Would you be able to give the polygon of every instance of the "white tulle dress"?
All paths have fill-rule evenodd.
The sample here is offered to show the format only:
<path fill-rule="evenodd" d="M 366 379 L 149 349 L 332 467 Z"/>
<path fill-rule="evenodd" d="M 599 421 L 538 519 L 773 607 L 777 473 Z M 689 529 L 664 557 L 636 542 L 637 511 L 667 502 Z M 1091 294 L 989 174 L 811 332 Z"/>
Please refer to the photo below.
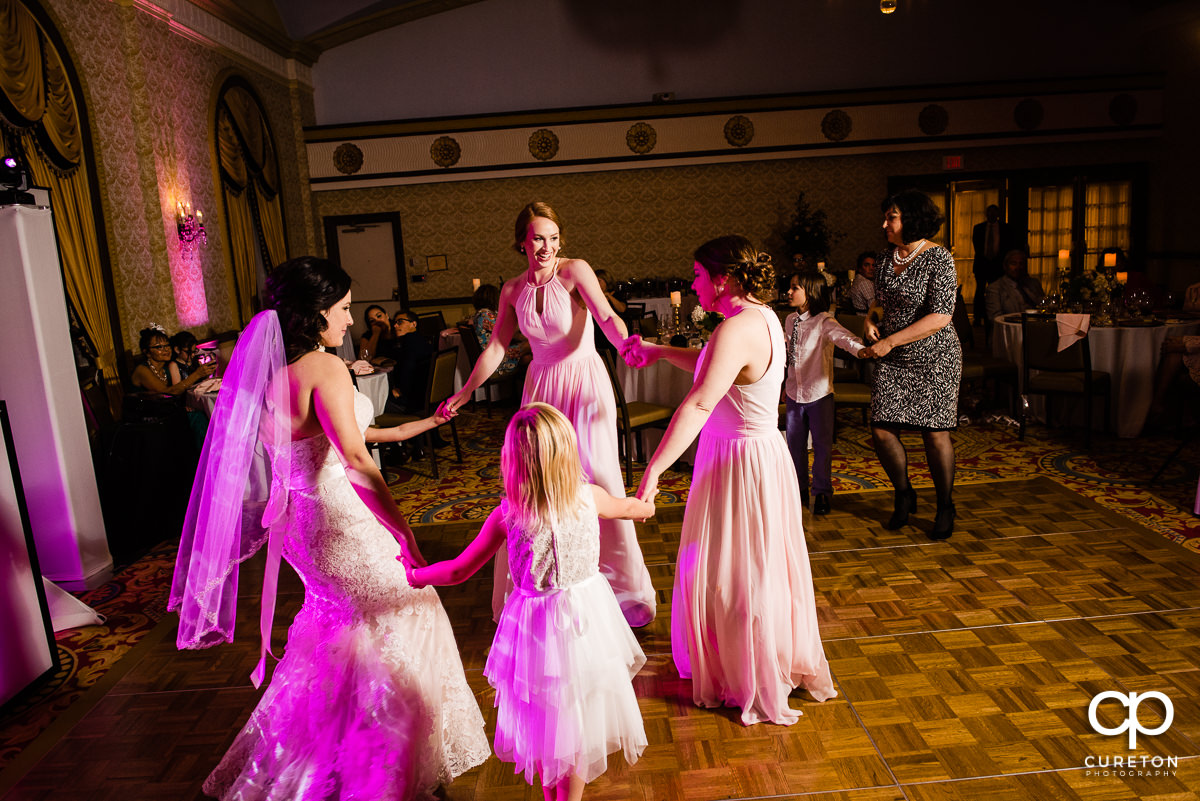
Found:
<path fill-rule="evenodd" d="M 598 570 L 599 548 L 598 518 L 589 485 L 581 485 L 577 519 L 557 525 L 525 531 L 511 519 L 506 501 L 501 507 L 508 529 L 509 570 L 515 585 L 503 608 L 484 673 L 496 692 L 497 721 L 494 748 L 499 759 L 510 762 L 532 785 L 536 774 L 544 786 L 574 773 L 587 782 L 605 772 L 608 754 L 623 750 L 627 762 L 635 763 L 648 741 L 631 681 L 646 659 L 623 616 L 612 589 Z"/>
<path fill-rule="evenodd" d="M 290 489 L 282 553 L 304 581 L 305 600 L 290 629 L 285 652 L 264 695 L 225 756 L 203 785 L 206 793 L 231 801 L 289 801 L 325 799 L 388 801 L 429 798 L 436 786 L 485 761 L 490 754 L 481 713 L 465 677 L 452 629 L 435 589 L 412 589 L 397 558 L 400 547 L 354 491 L 328 437 L 322 434 L 291 442 L 291 476 L 274 478 Z M 355 393 L 355 414 L 364 431 L 374 414 L 369 399 Z"/>

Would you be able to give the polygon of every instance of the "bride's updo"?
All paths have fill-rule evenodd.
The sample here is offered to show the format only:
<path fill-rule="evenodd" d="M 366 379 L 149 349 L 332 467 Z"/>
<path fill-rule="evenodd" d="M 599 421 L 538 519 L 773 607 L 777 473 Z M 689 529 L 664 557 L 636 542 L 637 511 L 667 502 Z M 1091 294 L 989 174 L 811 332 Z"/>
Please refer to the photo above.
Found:
<path fill-rule="evenodd" d="M 352 278 L 337 265 L 325 259 L 307 256 L 289 260 L 277 266 L 267 277 L 264 298 L 265 308 L 274 309 L 278 315 L 289 363 L 319 346 L 321 333 L 327 328 L 327 322 L 321 313 L 331 308 L 350 291 Z"/>
<path fill-rule="evenodd" d="M 761 301 L 769 303 L 774 300 L 775 284 L 775 272 L 769 254 L 757 251 L 749 240 L 739 235 L 731 235 L 713 239 L 697 248 L 694 254 L 694 260 L 702 265 L 711 278 L 725 276 L 736 281 L 743 291 Z"/>

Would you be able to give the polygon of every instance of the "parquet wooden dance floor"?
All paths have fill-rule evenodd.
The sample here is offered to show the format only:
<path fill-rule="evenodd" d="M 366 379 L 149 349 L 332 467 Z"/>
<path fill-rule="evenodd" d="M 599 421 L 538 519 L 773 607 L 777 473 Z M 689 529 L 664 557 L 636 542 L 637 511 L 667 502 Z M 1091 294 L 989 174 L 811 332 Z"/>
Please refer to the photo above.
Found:
<path fill-rule="evenodd" d="M 840 697 L 819 705 L 800 692 L 791 701 L 804 715 L 795 726 L 741 726 L 732 710 L 701 710 L 691 703 L 691 686 L 674 671 L 669 644 L 670 595 L 683 507 L 667 507 L 638 531 L 659 595 L 659 618 L 638 634 L 650 661 L 635 681 L 651 746 L 633 768 L 614 758 L 606 775 L 588 787 L 584 798 L 698 801 L 710 799 L 843 799 L 856 801 L 972 799 L 1200 799 L 1200 557 L 1045 478 L 968 485 L 957 490 L 958 528 L 952 540 L 933 544 L 922 533 L 932 525 L 931 493 L 924 491 L 914 527 L 888 533 L 878 524 L 890 512 L 890 491 L 837 496 L 833 515 L 805 519 L 823 638 Z M 247 682 L 256 657 L 254 604 L 244 604 L 237 643 L 203 652 L 176 652 L 172 617 L 165 621 L 63 720 L 31 747 L 8 799 L 193 799 L 259 696 Z M 491 637 L 490 577 L 482 576 L 442 593 L 491 734 L 493 697 L 481 672 Z M 1089 705 L 1097 693 L 1162 692 L 1171 703 L 1172 724 L 1156 736 L 1169 709 L 1157 700 L 1139 704 L 1136 749 L 1129 751 L 1128 734 L 1102 735 L 1089 723 Z M 540 799 L 542 795 L 494 758 L 446 788 L 451 801 Z M 476 533 L 473 524 L 419 527 L 427 558 L 445 558 Z M 300 602 L 299 582 L 287 576 L 277 618 L 277 642 Z M 1111 699 L 1098 706 L 1097 723 L 1111 731 L 1129 721 L 1129 710 Z M 1115 758 L 1136 757 L 1132 768 L 1112 767 Z M 256 593 L 256 582 L 247 575 L 242 592 Z"/>

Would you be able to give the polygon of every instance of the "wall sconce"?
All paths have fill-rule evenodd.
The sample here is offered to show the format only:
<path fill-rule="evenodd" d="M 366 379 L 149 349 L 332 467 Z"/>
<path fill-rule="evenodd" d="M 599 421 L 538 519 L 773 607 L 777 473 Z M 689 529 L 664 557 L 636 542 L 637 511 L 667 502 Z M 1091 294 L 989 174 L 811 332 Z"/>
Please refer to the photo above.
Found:
<path fill-rule="evenodd" d="M 177 205 L 177 228 L 181 249 L 186 253 L 190 252 L 198 246 L 206 246 L 208 241 L 203 221 L 203 212 L 198 208 L 193 212 L 189 202 L 179 201 Z"/>

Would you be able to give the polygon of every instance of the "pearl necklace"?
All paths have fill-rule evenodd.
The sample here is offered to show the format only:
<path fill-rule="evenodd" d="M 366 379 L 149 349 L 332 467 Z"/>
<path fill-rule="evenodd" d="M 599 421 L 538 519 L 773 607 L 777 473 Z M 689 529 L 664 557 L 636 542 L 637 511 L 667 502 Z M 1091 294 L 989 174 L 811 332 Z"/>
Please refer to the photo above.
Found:
<path fill-rule="evenodd" d="M 901 257 L 897 255 L 899 248 L 896 248 L 893 252 L 892 256 L 894 265 L 905 265 L 914 258 L 920 252 L 921 252 L 928 243 L 927 240 L 920 240 L 920 244 L 911 251 L 907 257 Z"/>

